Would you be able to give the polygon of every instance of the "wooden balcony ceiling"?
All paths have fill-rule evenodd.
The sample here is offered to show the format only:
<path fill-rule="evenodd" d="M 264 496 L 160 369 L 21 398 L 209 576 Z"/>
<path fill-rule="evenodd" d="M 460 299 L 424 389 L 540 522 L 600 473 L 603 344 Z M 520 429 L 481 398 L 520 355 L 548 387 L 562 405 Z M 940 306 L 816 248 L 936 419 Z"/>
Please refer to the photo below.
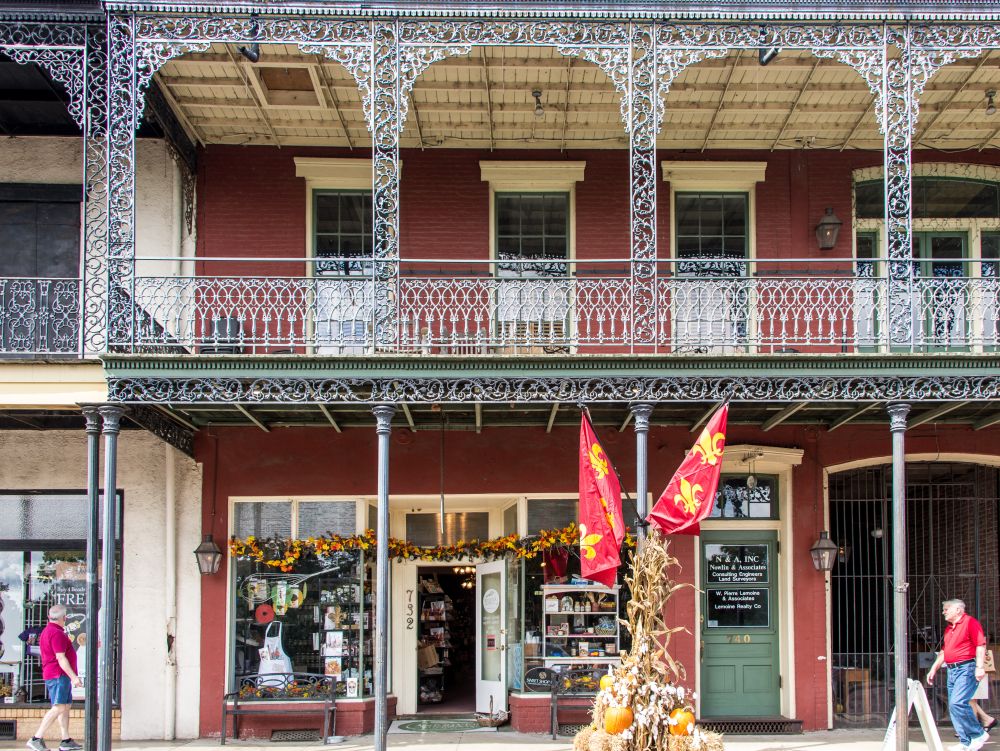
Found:
<path fill-rule="evenodd" d="M 591 63 L 540 47 L 479 47 L 468 56 L 445 59 L 430 66 L 414 83 L 402 145 L 406 148 L 627 148 L 628 142 L 620 120 L 619 97 L 605 73 Z M 689 67 L 677 78 L 666 97 L 667 115 L 657 143 L 661 149 L 883 149 L 875 118 L 873 95 L 853 68 L 797 50 L 782 51 L 768 66 L 760 66 L 756 50 L 743 50 Z M 370 141 L 356 84 L 341 64 L 301 52 L 295 45 L 262 45 L 259 63 L 251 64 L 232 45 L 216 44 L 205 53 L 191 53 L 167 63 L 156 77 L 191 138 L 203 144 L 296 145 L 368 148 Z M 1000 114 L 986 115 L 987 91 L 1000 88 L 1000 50 L 979 58 L 954 62 L 932 78 L 923 95 L 916 140 L 920 148 L 949 149 L 1000 147 Z M 533 90 L 541 91 L 542 116 L 536 116 Z"/>

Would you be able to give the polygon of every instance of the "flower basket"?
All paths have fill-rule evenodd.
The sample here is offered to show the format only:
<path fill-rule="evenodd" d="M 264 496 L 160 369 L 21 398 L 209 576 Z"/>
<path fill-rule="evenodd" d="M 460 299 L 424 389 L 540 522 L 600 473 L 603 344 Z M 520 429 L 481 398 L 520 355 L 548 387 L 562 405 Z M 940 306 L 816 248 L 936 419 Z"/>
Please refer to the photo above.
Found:
<path fill-rule="evenodd" d="M 498 727 L 505 724 L 509 719 L 509 713 L 503 710 L 492 713 L 477 713 L 476 718 L 479 727 Z"/>

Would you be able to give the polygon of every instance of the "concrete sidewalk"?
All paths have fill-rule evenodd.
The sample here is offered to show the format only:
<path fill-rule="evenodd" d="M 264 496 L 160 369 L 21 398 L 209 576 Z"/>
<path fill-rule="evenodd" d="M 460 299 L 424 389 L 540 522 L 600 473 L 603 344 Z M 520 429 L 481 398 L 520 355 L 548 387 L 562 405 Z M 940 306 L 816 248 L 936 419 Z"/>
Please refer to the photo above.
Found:
<path fill-rule="evenodd" d="M 569 751 L 572 739 L 565 737 L 553 742 L 545 736 L 502 731 L 492 732 L 389 734 L 387 743 L 391 749 L 422 751 L 499 751 L 504 747 L 513 747 L 512 751 Z M 832 730 L 784 736 L 731 736 L 726 739 L 725 748 L 735 751 L 881 751 L 884 730 Z M 343 743 L 325 746 L 315 743 L 276 743 L 264 741 L 247 741 L 229 742 L 223 747 L 214 739 L 168 742 L 115 742 L 115 751 L 220 751 L 224 748 L 232 751 L 359 751 L 372 751 L 373 736 L 359 736 L 346 739 Z M 912 751 L 928 751 L 920 731 L 915 729 L 910 733 Z M 942 741 L 946 749 L 957 741 L 951 735 L 949 727 L 942 729 Z M 7 749 L 21 751 L 25 748 L 23 743 L 1 743 L 0 751 Z M 1000 739 L 987 742 L 985 751 L 1000 751 Z"/>

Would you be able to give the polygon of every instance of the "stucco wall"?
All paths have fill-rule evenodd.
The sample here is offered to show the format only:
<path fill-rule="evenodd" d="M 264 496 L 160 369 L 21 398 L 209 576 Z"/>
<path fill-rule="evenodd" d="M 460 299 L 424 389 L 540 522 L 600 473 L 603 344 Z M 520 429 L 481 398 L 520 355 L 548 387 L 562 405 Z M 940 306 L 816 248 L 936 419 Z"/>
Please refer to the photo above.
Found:
<path fill-rule="evenodd" d="M 177 665 L 176 738 L 192 738 L 198 736 L 200 677 L 200 579 L 192 552 L 200 540 L 201 467 L 147 432 L 124 431 L 119 440 L 118 486 L 124 491 L 122 669 L 122 739 L 156 739 L 164 737 L 168 664 L 166 609 L 166 495 L 167 452 L 173 452 L 176 502 L 177 610 L 174 649 Z M 1 431 L 0 436 L 0 487 L 7 489 L 86 489 L 86 440 L 83 431 Z"/>
<path fill-rule="evenodd" d="M 139 139 L 136 144 L 136 252 L 139 257 L 179 255 L 182 247 L 193 248 L 192 240 L 184 236 L 180 192 L 180 179 L 177 167 L 167 152 L 165 141 L 156 139 Z M 82 158 L 82 138 L 15 137 L 0 140 L 0 182 L 19 183 L 81 184 L 83 179 Z M 139 273 L 146 275 L 170 274 L 174 265 L 168 261 L 147 261 L 140 265 Z"/>

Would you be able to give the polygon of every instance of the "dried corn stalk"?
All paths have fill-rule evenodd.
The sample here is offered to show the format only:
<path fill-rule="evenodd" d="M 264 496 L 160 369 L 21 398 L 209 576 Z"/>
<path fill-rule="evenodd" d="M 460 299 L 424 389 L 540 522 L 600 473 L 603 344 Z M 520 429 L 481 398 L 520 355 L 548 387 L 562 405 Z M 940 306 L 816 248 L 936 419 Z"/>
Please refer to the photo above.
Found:
<path fill-rule="evenodd" d="M 680 684 L 687 677 L 683 665 L 672 657 L 668 648 L 673 634 L 688 630 L 683 627 L 668 627 L 663 618 L 664 606 L 677 590 L 690 585 L 678 583 L 671 578 L 671 571 L 680 568 L 678 560 L 669 554 L 669 543 L 657 531 L 651 531 L 639 550 L 630 555 L 631 575 L 625 578 L 631 590 L 631 599 L 626 606 L 626 618 L 621 621 L 633 637 L 631 650 L 622 652 L 621 664 L 613 669 L 613 684 L 598 693 L 593 710 L 594 728 L 584 741 L 591 751 L 611 751 L 611 739 L 626 742 L 626 747 L 635 751 L 677 751 L 682 748 L 701 749 L 722 749 L 721 736 L 696 730 L 689 736 L 671 736 L 669 728 L 677 723 L 669 716 L 673 710 L 690 708 L 695 697 Z M 603 730 L 604 711 L 609 707 L 630 707 L 634 715 L 633 725 L 619 736 L 607 736 Z M 594 745 L 608 748 L 594 749 Z"/>

